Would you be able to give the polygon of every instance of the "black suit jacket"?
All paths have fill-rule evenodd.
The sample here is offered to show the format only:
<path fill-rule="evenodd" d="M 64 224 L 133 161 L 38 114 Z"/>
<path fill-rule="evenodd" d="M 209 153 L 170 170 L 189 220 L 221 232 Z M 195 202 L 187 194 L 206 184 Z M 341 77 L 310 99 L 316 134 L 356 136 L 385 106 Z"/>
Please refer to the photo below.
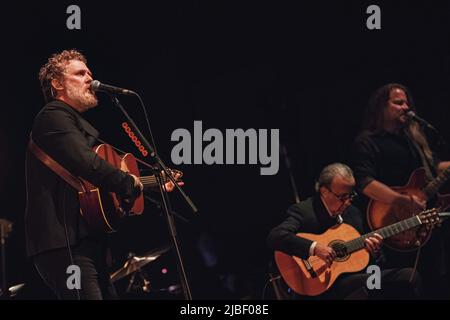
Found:
<path fill-rule="evenodd" d="M 274 250 L 282 251 L 292 256 L 296 256 L 306 260 L 309 256 L 309 250 L 313 241 L 296 236 L 297 233 L 301 232 L 317 234 L 321 234 L 337 223 L 336 219 L 331 217 L 328 213 L 319 195 L 309 198 L 301 203 L 292 205 L 288 210 L 288 217 L 279 225 L 272 229 L 268 237 L 268 245 Z M 356 230 L 362 234 L 364 233 L 363 221 L 361 212 L 354 206 L 350 206 L 341 216 L 344 222 L 353 226 Z"/>
<path fill-rule="evenodd" d="M 130 175 L 112 166 L 98 156 L 92 150 L 99 132 L 94 128 L 74 109 L 62 101 L 55 100 L 47 104 L 40 112 L 35 119 L 32 130 L 32 138 L 39 147 L 61 165 L 74 175 L 82 177 L 98 187 L 116 193 L 123 198 L 133 198 L 135 193 L 134 180 Z M 88 230 L 80 214 L 79 203 L 77 191 L 47 167 L 27 150 L 26 159 L 26 178 L 27 200 L 25 219 L 26 247 L 28 256 L 32 256 L 42 252 L 67 246 L 65 227 L 67 227 L 67 235 L 70 245 L 75 245 L 82 239 L 88 236 Z"/>

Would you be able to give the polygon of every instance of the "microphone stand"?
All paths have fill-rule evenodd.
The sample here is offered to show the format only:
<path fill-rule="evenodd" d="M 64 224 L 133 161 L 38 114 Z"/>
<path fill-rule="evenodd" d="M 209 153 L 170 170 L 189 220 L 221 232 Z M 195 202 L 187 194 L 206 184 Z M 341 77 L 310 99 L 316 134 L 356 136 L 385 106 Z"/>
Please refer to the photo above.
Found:
<path fill-rule="evenodd" d="M 293 174 L 291 163 L 290 159 L 288 155 L 286 146 L 282 144 L 281 147 L 280 152 L 284 158 L 285 162 L 286 169 L 288 170 L 288 174 L 289 176 L 292 189 L 294 196 L 295 202 L 296 204 L 300 203 L 300 198 L 298 194 L 298 190 L 295 181 Z"/>
<path fill-rule="evenodd" d="M 144 198 L 149 201 L 153 203 L 158 209 L 161 209 L 162 207 L 162 203 L 152 198 L 147 195 L 144 195 Z M 172 215 L 173 215 L 185 223 L 186 223 L 190 222 L 185 218 L 179 214 L 175 211 L 172 210 Z"/>
<path fill-rule="evenodd" d="M 439 131 L 431 124 L 429 122 L 422 118 L 418 116 L 412 111 L 408 111 L 410 112 L 406 112 L 406 116 L 411 120 L 413 120 L 417 122 L 422 128 L 428 129 L 428 131 L 433 133 L 437 141 L 436 143 L 436 147 L 440 149 L 442 149 L 438 151 L 442 152 L 446 146 L 446 141 Z"/>
<path fill-rule="evenodd" d="M 161 170 L 169 178 L 185 200 L 189 205 L 194 213 L 198 211 L 195 205 L 178 185 L 159 156 L 150 145 L 137 126 L 125 110 L 116 96 L 111 95 L 112 102 L 118 107 L 125 116 L 131 128 L 144 147 L 149 151 L 151 161 L 150 166 L 154 173 L 159 186 L 165 213 L 172 241 L 173 247 L 176 253 L 178 269 L 185 299 L 188 300 L 192 300 L 192 296 L 188 280 L 186 274 L 183 261 L 181 254 L 177 235 L 168 194 L 163 181 Z"/>

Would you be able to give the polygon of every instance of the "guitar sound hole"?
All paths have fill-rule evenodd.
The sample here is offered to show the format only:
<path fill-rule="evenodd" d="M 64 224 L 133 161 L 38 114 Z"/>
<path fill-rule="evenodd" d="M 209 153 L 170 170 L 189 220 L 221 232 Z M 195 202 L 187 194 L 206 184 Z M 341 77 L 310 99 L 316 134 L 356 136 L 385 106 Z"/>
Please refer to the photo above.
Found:
<path fill-rule="evenodd" d="M 336 252 L 337 257 L 336 257 L 335 261 L 341 262 L 346 260 L 350 257 L 349 256 L 347 252 L 347 248 L 345 245 L 344 241 L 338 240 L 336 240 L 332 242 L 328 245 Z"/>

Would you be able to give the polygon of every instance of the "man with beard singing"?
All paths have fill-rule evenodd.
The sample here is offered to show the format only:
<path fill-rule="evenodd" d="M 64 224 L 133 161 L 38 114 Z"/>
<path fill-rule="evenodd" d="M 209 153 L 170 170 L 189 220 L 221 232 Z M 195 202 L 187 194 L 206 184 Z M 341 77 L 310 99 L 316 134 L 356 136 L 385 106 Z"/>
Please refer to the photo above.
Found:
<path fill-rule="evenodd" d="M 53 291 L 59 299 L 115 299 L 116 294 L 110 280 L 107 263 L 108 248 L 105 234 L 93 235 L 88 232 L 87 226 L 81 215 L 77 191 L 36 157 L 28 147 L 26 161 L 27 204 L 25 220 L 27 256 L 31 258 L 38 272 L 44 281 Z M 39 77 L 45 99 L 47 103 L 35 118 L 30 138 L 33 143 L 74 176 L 80 177 L 105 190 L 116 193 L 123 203 L 131 205 L 144 188 L 138 178 L 114 167 L 99 157 L 92 149 L 99 134 L 82 116 L 84 112 L 96 106 L 98 102 L 90 87 L 93 75 L 87 66 L 87 61 L 83 54 L 75 50 L 65 50 L 60 53 L 52 55 L 40 70 Z M 71 265 L 79 266 L 81 286 L 69 289 L 67 268 Z"/>

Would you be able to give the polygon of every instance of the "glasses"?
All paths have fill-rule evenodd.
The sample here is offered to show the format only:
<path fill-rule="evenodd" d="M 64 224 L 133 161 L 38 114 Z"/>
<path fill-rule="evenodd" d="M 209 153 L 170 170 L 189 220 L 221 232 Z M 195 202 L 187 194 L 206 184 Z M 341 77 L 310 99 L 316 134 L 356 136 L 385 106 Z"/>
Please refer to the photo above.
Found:
<path fill-rule="evenodd" d="M 327 188 L 336 198 L 342 202 L 344 202 L 348 200 L 352 201 L 354 198 L 358 196 L 358 195 L 355 191 L 351 191 L 353 192 L 347 194 L 339 195 L 335 193 L 329 188 L 327 186 Z"/>

